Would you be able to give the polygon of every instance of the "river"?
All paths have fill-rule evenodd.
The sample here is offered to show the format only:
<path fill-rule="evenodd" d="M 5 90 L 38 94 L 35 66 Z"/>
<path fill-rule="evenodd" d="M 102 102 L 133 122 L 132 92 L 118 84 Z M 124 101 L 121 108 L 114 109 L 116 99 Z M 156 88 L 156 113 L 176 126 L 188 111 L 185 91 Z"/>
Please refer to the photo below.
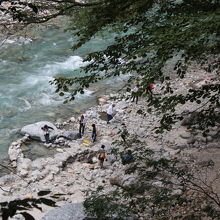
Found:
<path fill-rule="evenodd" d="M 110 81 L 93 86 L 92 89 L 85 90 L 85 94 L 77 96 L 74 102 L 67 104 L 63 104 L 63 98 L 55 94 L 55 87 L 49 83 L 57 74 L 74 75 L 80 74 L 78 70 L 81 66 L 85 65 L 82 58 L 90 52 L 104 47 L 109 44 L 112 38 L 103 39 L 101 36 L 95 38 L 75 52 L 70 49 L 76 40 L 72 32 L 64 32 L 62 28 L 50 26 L 37 31 L 34 40 L 31 38 L 18 37 L 16 40 L 8 39 L 0 46 L 0 160 L 7 158 L 7 153 L 10 143 L 15 140 L 20 136 L 19 131 L 25 125 L 43 120 L 47 120 L 53 122 L 64 120 L 75 114 L 85 110 L 95 104 L 97 92 L 102 93 L 108 93 L 112 87 L 112 82 Z M 116 89 L 118 84 L 113 83 Z"/>

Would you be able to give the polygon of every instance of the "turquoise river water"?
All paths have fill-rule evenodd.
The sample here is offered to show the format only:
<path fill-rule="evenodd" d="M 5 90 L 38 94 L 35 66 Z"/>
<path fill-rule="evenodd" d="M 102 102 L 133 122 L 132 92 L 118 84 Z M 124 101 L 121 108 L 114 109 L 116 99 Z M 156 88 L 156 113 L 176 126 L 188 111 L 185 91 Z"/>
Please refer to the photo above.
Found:
<path fill-rule="evenodd" d="M 24 125 L 43 120 L 47 120 L 54 122 L 67 119 L 72 115 L 88 108 L 95 104 L 97 93 L 107 93 L 112 87 L 112 81 L 106 81 L 91 88 L 85 91 L 85 94 L 77 96 L 76 101 L 68 104 L 63 104 L 63 99 L 54 93 L 55 89 L 49 82 L 56 74 L 79 74 L 78 70 L 83 64 L 82 57 L 92 51 L 105 47 L 111 40 L 98 37 L 85 45 L 74 53 L 71 48 L 74 42 L 73 34 L 53 27 L 39 30 L 34 40 L 21 37 L 16 40 L 7 39 L 0 47 L 0 160 L 7 158 L 7 153 L 10 143 L 20 137 L 19 131 Z"/>

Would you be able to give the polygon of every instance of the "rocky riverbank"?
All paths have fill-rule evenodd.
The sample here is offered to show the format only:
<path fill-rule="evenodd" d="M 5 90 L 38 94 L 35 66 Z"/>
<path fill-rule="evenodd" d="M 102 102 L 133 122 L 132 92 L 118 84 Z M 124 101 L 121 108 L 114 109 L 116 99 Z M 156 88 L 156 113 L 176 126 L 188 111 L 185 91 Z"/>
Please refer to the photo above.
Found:
<path fill-rule="evenodd" d="M 186 118 L 183 122 L 178 122 L 171 131 L 160 134 L 155 134 L 153 128 L 159 125 L 159 116 L 153 111 L 145 115 L 137 113 L 139 109 L 146 111 L 148 107 L 143 97 L 136 105 L 129 99 L 131 93 L 113 94 L 98 97 L 98 105 L 89 109 L 85 113 L 87 121 L 84 137 L 76 140 L 69 140 L 63 137 L 56 138 L 53 143 L 45 146 L 56 149 L 57 153 L 53 157 L 39 158 L 33 161 L 25 157 L 22 148 L 25 143 L 30 138 L 26 135 L 18 141 L 12 143 L 9 149 L 9 156 L 11 160 L 11 164 L 16 170 L 16 175 L 12 173 L 0 178 L 0 186 L 6 191 L 0 190 L 0 202 L 11 201 L 16 199 L 31 198 L 39 198 L 38 192 L 43 191 L 52 191 L 46 196 L 51 198 L 55 195 L 61 195 L 55 198 L 57 205 L 62 207 L 48 212 L 52 208 L 43 204 L 42 212 L 37 209 L 33 209 L 30 213 L 37 219 L 52 220 L 83 219 L 84 213 L 81 205 L 85 197 L 85 193 L 88 189 L 94 190 L 101 185 L 107 191 L 116 187 L 116 185 L 129 185 L 134 180 L 135 176 L 123 175 L 125 169 L 120 160 L 109 153 L 113 146 L 114 141 L 121 140 L 120 131 L 122 128 L 122 123 L 125 123 L 130 136 L 137 136 L 151 149 L 159 156 L 167 158 L 180 157 L 189 163 L 206 159 L 220 153 L 218 141 L 219 141 L 219 127 L 214 127 L 205 139 L 199 132 L 193 133 L 185 127 L 190 119 Z M 197 70 L 197 74 L 188 73 L 184 79 L 174 79 L 169 82 L 175 87 L 175 92 L 179 94 L 183 93 L 192 86 L 200 86 L 205 83 L 210 83 L 207 79 L 207 73 Z M 69 130 L 78 131 L 78 124 L 75 117 L 71 117 L 70 119 L 55 126 L 62 131 Z M 115 103 L 117 113 L 111 123 L 107 125 L 104 115 L 110 103 Z M 104 162 L 105 169 L 100 169 L 97 157 L 97 153 L 103 143 L 106 147 L 107 155 L 107 161 Z M 98 132 L 97 141 L 93 143 L 91 137 L 92 127 L 92 123 L 96 124 Z M 198 108 L 191 103 L 187 103 L 180 108 L 186 111 Z M 157 84 L 154 91 L 154 94 L 160 93 L 161 84 Z M 217 157 L 213 158 L 218 165 L 220 161 Z M 14 219 L 22 219 L 21 215 L 17 215 Z M 77 214 L 71 210 L 78 210 Z"/>

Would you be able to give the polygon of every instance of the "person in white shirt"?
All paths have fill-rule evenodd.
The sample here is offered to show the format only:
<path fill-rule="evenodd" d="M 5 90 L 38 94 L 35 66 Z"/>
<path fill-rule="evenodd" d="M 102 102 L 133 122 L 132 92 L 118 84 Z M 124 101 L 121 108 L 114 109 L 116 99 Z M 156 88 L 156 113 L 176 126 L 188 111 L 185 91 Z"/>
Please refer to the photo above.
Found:
<path fill-rule="evenodd" d="M 40 128 L 44 131 L 44 135 L 46 143 L 49 143 L 50 139 L 50 129 L 53 130 L 55 129 L 45 124 L 44 127 Z"/>
<path fill-rule="evenodd" d="M 136 99 L 136 105 L 138 102 L 138 85 L 136 85 L 133 90 L 132 93 L 132 101 L 133 103 Z"/>
<path fill-rule="evenodd" d="M 109 121 L 113 119 L 114 110 L 115 104 L 112 104 L 108 107 L 107 112 L 107 123 L 111 122 Z"/>
<path fill-rule="evenodd" d="M 84 133 L 85 128 L 86 120 L 83 114 L 79 117 L 78 121 L 79 119 L 79 131 L 81 137 Z"/>

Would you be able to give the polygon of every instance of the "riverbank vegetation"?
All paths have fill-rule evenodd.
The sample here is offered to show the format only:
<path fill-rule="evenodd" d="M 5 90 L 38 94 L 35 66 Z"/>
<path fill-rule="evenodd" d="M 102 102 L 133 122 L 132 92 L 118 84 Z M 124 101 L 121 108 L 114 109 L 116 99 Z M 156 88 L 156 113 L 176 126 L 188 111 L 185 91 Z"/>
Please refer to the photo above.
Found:
<path fill-rule="evenodd" d="M 45 22 L 50 19 L 59 15 L 71 15 L 73 19 L 69 29 L 75 31 L 79 41 L 72 47 L 75 51 L 95 36 L 106 31 L 110 33 L 115 32 L 116 36 L 113 43 L 103 50 L 90 53 L 83 59 L 89 63 L 81 69 L 81 77 L 73 78 L 58 77 L 52 82 L 57 88 L 56 92 L 61 96 L 68 95 L 65 102 L 73 101 L 77 93 L 83 93 L 85 88 L 98 81 L 124 74 L 131 74 L 126 83 L 126 89 L 129 93 L 135 85 L 139 86 L 137 95 L 146 98 L 148 108 L 146 112 L 157 111 L 160 118 L 160 126 L 155 128 L 156 133 L 161 133 L 165 130 L 171 130 L 173 124 L 187 116 L 193 116 L 188 126 L 193 129 L 201 130 L 204 136 L 209 132 L 209 128 L 219 125 L 220 119 L 219 111 L 220 103 L 219 97 L 220 93 L 219 74 L 220 59 L 219 55 L 220 49 L 220 2 L 216 0 L 167 0 L 163 1 L 155 0 L 127 1 L 117 0 L 105 0 L 100 2 L 90 1 L 83 3 L 72 1 L 47 1 L 48 6 L 42 5 L 29 3 L 30 14 L 23 14 L 17 10 L 15 5 L 9 7 L 8 11 L 16 22 L 24 24 Z M 99 219 L 123 219 L 127 216 L 133 219 L 146 217 L 156 219 L 219 219 L 219 195 L 211 186 L 209 181 L 207 182 L 197 176 L 197 170 L 208 173 L 212 163 L 208 163 L 198 168 L 188 166 L 185 162 L 175 158 L 171 160 L 153 155 L 144 145 L 138 137 L 127 144 L 134 149 L 136 161 L 125 170 L 125 174 L 135 174 L 137 180 L 127 188 L 116 184 L 118 188 L 108 194 L 103 195 L 101 189 L 91 194 L 85 202 L 85 206 L 90 214 L 95 216 Z M 176 78 L 184 79 L 185 75 L 194 64 L 208 73 L 203 85 L 196 88 L 190 88 L 182 94 L 176 94 L 171 82 Z M 161 95 L 153 95 L 146 92 L 146 88 L 152 83 L 161 84 Z M 186 112 L 180 107 L 188 103 L 194 103 L 194 109 Z M 53 12 L 45 18 L 39 16 L 41 8 Z M 170 60 L 174 60 L 173 68 L 168 71 L 164 70 Z M 137 113 L 145 115 L 146 113 L 141 108 Z M 185 209 L 194 211 L 185 213 Z"/>
<path fill-rule="evenodd" d="M 78 43 L 73 47 L 76 49 L 92 38 L 96 34 L 101 34 L 107 27 L 109 31 L 118 33 L 113 44 L 109 46 L 104 50 L 91 53 L 84 59 L 90 63 L 82 69 L 82 77 L 63 79 L 65 78 L 57 78 L 54 82 L 57 87 L 57 91 L 62 96 L 65 92 L 69 93 L 69 89 L 73 84 L 77 85 L 71 92 L 71 96 L 65 101 L 71 101 L 78 92 L 83 93 L 83 89 L 88 87 L 92 83 L 111 77 L 130 73 L 131 76 L 127 84 L 127 90 L 130 91 L 132 86 L 137 83 L 139 87 L 138 95 L 144 95 L 148 101 L 148 105 L 155 109 L 162 114 L 161 123 L 161 127 L 156 130 L 161 133 L 165 129 L 171 129 L 171 124 L 183 118 L 183 112 L 176 114 L 174 112 L 177 105 L 189 102 L 193 102 L 198 104 L 197 117 L 198 120 L 194 120 L 194 125 L 205 131 L 209 126 L 213 126 L 219 122 L 218 110 L 219 106 L 219 84 L 215 84 L 206 85 L 198 89 L 190 89 L 184 94 L 179 95 L 173 94 L 174 89 L 169 83 L 172 76 L 183 78 L 188 68 L 192 62 L 195 62 L 208 72 L 216 71 L 216 77 L 218 77 L 219 69 L 219 9 L 219 1 L 141 1 L 127 1 L 126 4 L 122 1 L 106 1 L 105 4 L 79 10 L 76 10 L 73 22 L 79 38 Z M 157 82 L 161 82 L 164 86 L 162 90 L 164 94 L 163 98 L 146 95 L 145 90 L 148 85 Z M 172 72 L 166 73 L 162 71 L 164 67 L 170 59 L 176 59 Z"/>

